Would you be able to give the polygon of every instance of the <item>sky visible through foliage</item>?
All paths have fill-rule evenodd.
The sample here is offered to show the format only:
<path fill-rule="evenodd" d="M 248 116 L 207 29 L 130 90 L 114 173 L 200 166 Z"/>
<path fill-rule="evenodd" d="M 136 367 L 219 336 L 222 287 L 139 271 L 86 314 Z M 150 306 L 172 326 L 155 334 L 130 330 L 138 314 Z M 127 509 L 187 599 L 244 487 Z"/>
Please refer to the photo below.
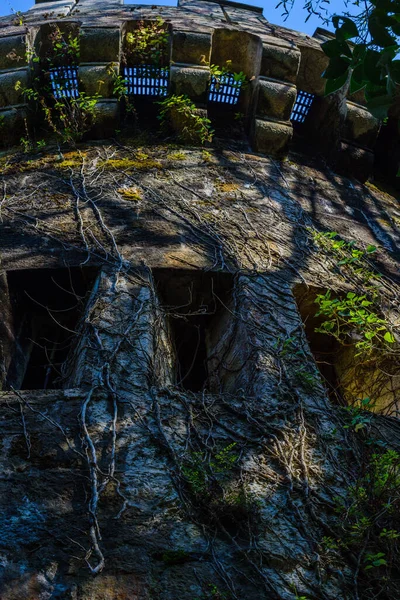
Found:
<path fill-rule="evenodd" d="M 286 21 L 282 15 L 283 11 L 282 7 L 275 8 L 278 0 L 250 0 L 247 4 L 253 4 L 264 8 L 264 16 L 272 23 L 280 25 L 312 35 L 317 27 L 323 27 L 332 29 L 332 25 L 327 26 L 321 19 L 314 15 L 305 23 L 308 14 L 307 11 L 303 8 L 304 0 L 294 0 L 294 5 Z M 35 0 L 0 0 L 0 16 L 7 15 L 19 11 L 23 12 L 29 9 L 33 4 Z M 331 2 L 325 4 L 327 11 L 327 17 L 331 14 L 340 14 L 346 9 L 344 0 L 331 0 Z M 156 4 L 175 6 L 177 0 L 161 0 Z M 140 0 L 140 4 L 147 5 L 145 4 L 154 5 L 154 0 Z M 135 2 L 125 2 L 130 4 Z"/>

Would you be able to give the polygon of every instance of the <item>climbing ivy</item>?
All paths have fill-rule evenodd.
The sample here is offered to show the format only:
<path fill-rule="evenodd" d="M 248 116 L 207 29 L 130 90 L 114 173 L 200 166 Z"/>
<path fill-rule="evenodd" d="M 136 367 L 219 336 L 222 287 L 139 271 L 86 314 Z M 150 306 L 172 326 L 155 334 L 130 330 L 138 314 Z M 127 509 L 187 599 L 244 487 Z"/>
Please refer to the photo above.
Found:
<path fill-rule="evenodd" d="M 316 317 L 321 316 L 328 318 L 314 331 L 331 335 L 341 343 L 345 343 L 353 333 L 360 339 L 354 344 L 359 352 L 371 352 L 377 344 L 383 345 L 381 343 L 393 344 L 395 339 L 389 328 L 387 321 L 379 316 L 372 308 L 375 303 L 367 298 L 365 294 L 357 295 L 353 292 L 348 292 L 345 297 L 332 297 L 332 293 L 329 289 L 325 294 L 318 294 L 315 300 L 319 307 Z"/>

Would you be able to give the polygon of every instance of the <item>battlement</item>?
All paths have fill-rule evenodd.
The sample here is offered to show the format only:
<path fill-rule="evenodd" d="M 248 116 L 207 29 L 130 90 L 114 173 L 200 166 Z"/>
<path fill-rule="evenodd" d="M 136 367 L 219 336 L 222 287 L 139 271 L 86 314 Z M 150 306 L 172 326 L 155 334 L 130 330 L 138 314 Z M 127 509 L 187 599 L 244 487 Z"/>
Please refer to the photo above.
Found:
<path fill-rule="evenodd" d="M 237 94 L 236 111 L 243 114 L 244 126 L 253 150 L 280 158 L 286 157 L 291 146 L 294 130 L 313 144 L 316 153 L 334 147 L 340 148 L 334 162 L 338 169 L 363 181 L 368 177 L 374 161 L 373 148 L 381 125 L 364 106 L 361 98 L 351 98 L 342 106 L 325 97 L 323 72 L 329 61 L 319 46 L 329 33 L 319 28 L 312 37 L 270 24 L 262 14 L 261 8 L 227 0 L 180 0 L 177 7 L 131 5 L 102 0 L 59 0 L 39 2 L 23 16 L 3 19 L 0 37 L 0 113 L 3 147 L 18 143 L 30 119 L 34 118 L 22 90 L 29 87 L 38 66 L 32 63 L 32 50 L 42 48 L 46 27 L 53 23 L 64 29 L 67 24 L 75 27 L 80 39 L 80 57 L 76 69 L 79 91 L 90 95 L 97 92 L 101 81 L 100 96 L 96 108 L 96 128 L 91 135 L 102 138 L 113 135 L 120 123 L 120 103 L 115 93 L 113 82 L 116 75 L 124 75 L 122 68 L 122 52 L 126 33 L 139 21 L 152 21 L 159 17 L 168 25 L 170 43 L 169 50 L 167 92 L 177 95 L 186 95 L 194 102 L 200 115 L 210 115 L 211 65 L 224 66 L 228 60 L 233 72 L 243 72 L 249 84 Z M 226 112 L 227 100 L 222 99 L 219 106 L 220 114 Z M 308 104 L 302 103 L 300 92 L 307 95 Z M 173 124 L 179 134 L 179 121 Z M 217 98 L 213 105 L 214 113 L 218 103 Z"/>

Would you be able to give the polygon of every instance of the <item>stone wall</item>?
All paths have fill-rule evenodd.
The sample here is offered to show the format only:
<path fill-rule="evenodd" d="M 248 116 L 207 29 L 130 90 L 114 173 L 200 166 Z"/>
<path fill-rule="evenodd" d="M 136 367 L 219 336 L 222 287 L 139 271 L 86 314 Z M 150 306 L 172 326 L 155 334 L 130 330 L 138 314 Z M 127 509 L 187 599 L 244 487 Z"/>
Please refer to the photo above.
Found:
<path fill-rule="evenodd" d="M 398 287 L 394 253 L 399 235 L 385 215 L 397 218 L 397 202 L 387 194 L 332 174 L 297 155 L 285 164 L 244 151 L 209 151 L 158 144 L 138 147 L 130 144 L 86 145 L 61 157 L 57 148 L 38 155 L 9 154 L 1 161 L 6 193 L 1 205 L 1 238 L 2 275 L 38 268 L 91 268 L 97 273 L 83 303 L 59 389 L 9 389 L 0 393 L 2 438 L 1 529 L 1 596 L 4 600 L 58 598 L 78 600 L 232 598 L 368 598 L 371 581 L 363 570 L 359 575 L 353 549 L 328 549 L 324 540 L 344 537 L 343 516 L 333 509 L 337 494 L 352 502 L 350 490 L 362 476 L 364 455 L 373 439 L 384 439 L 398 449 L 396 418 L 370 414 L 368 424 L 360 432 L 347 429 L 346 412 L 331 399 L 315 363 L 302 321 L 312 317 L 313 305 L 302 315 L 293 291 L 297 285 L 345 293 L 358 285 L 357 275 L 314 241 L 312 231 L 336 230 L 359 249 L 374 243 L 379 249 L 372 264 L 386 305 L 395 303 Z M 177 373 L 178 338 L 174 338 L 174 319 L 200 327 L 202 313 L 210 317 L 204 348 L 212 377 L 209 387 L 193 392 Z M 3 356 L 12 354 L 13 324 L 7 325 L 7 288 L 2 286 L 5 326 Z M 396 580 L 389 578 L 383 599 L 397 596 Z M 125 192 L 134 186 L 137 193 L 133 201 Z M 397 315 L 389 317 L 396 333 Z M 213 308 L 216 301 L 224 308 L 219 313 Z"/>
<path fill-rule="evenodd" d="M 4 150 L 0 157 L 0 532 L 0 600 L 333 600 L 390 600 L 399 597 L 397 554 L 399 523 L 399 294 L 398 255 L 400 212 L 396 195 L 385 184 L 360 184 L 369 174 L 373 145 L 380 126 L 357 98 L 341 98 L 344 114 L 333 113 L 340 100 L 324 98 L 321 75 L 327 61 L 319 46 L 328 33 L 318 30 L 313 38 L 270 24 L 259 9 L 231 1 L 182 0 L 177 7 L 147 7 L 95 0 L 42 2 L 20 17 L 0 19 L 0 96 Z M 229 61 L 250 80 L 243 97 L 245 135 L 236 139 L 236 128 L 206 147 L 185 146 L 154 132 L 153 123 L 113 137 L 120 124 L 120 105 L 113 93 L 113 74 L 119 74 L 124 36 L 138 20 L 152 20 L 159 15 L 167 22 L 170 42 L 170 92 L 189 95 L 200 114 L 212 114 L 206 99 L 211 65 Z M 29 50 L 41 51 L 53 22 L 80 32 L 79 89 L 92 95 L 100 78 L 106 91 L 97 104 L 98 123 L 88 137 L 107 137 L 69 147 L 51 142 L 28 153 L 14 147 L 35 115 L 14 84 L 28 81 L 37 71 Z M 370 311 L 384 323 L 393 340 L 385 342 L 382 332 L 363 356 L 357 344 L 366 338 L 356 327 L 338 352 L 337 338 L 316 331 L 321 322 L 314 299 L 327 291 L 336 299 L 351 294 L 374 300 Z M 313 158 L 304 151 L 299 134 L 294 141 L 290 115 L 298 89 L 315 95 L 308 132 Z M 335 166 L 353 177 L 339 176 L 326 166 L 317 137 L 330 110 L 333 122 L 344 122 L 336 132 L 339 151 Z M 366 569 L 376 555 L 386 558 L 376 568 Z M 363 403 L 368 392 L 374 404 Z"/>

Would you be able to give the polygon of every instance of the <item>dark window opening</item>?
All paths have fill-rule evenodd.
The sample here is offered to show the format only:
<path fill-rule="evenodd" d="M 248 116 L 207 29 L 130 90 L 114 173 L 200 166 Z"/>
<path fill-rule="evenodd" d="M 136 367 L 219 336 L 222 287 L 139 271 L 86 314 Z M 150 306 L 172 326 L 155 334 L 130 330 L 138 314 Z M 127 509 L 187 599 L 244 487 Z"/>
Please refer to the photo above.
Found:
<path fill-rule="evenodd" d="M 174 383 L 189 391 L 198 392 L 204 389 L 214 391 L 212 382 L 213 374 L 211 364 L 215 362 L 214 352 L 216 341 L 222 338 L 228 305 L 230 305 L 233 282 L 232 275 L 225 273 L 210 273 L 191 271 L 175 272 L 170 270 L 158 269 L 154 273 L 157 290 L 162 307 L 168 318 L 169 334 L 175 357 L 175 364 Z"/>
<path fill-rule="evenodd" d="M 63 366 L 76 340 L 77 327 L 85 306 L 88 294 L 92 287 L 97 271 L 91 268 L 71 268 L 69 269 L 44 269 L 15 271 L 7 273 L 8 285 L 13 315 L 15 343 L 14 353 L 7 376 L 7 387 L 24 390 L 41 389 L 61 389 L 63 381 Z"/>
<path fill-rule="evenodd" d="M 298 90 L 295 103 L 293 107 L 291 115 L 290 120 L 295 123 L 304 123 L 314 99 L 316 95 L 305 92 L 301 90 Z"/>
<path fill-rule="evenodd" d="M 242 86 L 242 81 L 235 79 L 234 75 L 230 74 L 226 74 L 218 77 L 218 78 L 212 76 L 209 88 L 208 101 L 212 103 L 220 103 L 233 106 L 238 104 L 239 99 Z"/>
<path fill-rule="evenodd" d="M 149 65 L 138 65 L 134 66 L 128 66 L 124 67 L 124 77 L 126 85 L 126 90 L 128 95 L 158 97 L 166 96 L 168 91 L 169 71 L 168 67 L 160 67 Z"/>
<path fill-rule="evenodd" d="M 60 66 L 49 69 L 49 75 L 52 92 L 55 99 L 68 98 L 76 98 L 79 96 L 78 81 L 78 71 L 77 67 L 71 66 Z"/>
<path fill-rule="evenodd" d="M 325 293 L 325 290 L 305 286 L 304 284 L 299 284 L 294 287 L 293 291 L 301 317 L 303 321 L 305 332 L 308 343 L 322 377 L 325 383 L 330 399 L 341 404 L 345 404 L 341 391 L 341 383 L 336 369 L 342 348 L 341 344 L 332 336 L 323 333 L 319 333 L 315 331 L 327 317 L 317 317 L 318 306 L 315 302 L 317 295 Z"/>

